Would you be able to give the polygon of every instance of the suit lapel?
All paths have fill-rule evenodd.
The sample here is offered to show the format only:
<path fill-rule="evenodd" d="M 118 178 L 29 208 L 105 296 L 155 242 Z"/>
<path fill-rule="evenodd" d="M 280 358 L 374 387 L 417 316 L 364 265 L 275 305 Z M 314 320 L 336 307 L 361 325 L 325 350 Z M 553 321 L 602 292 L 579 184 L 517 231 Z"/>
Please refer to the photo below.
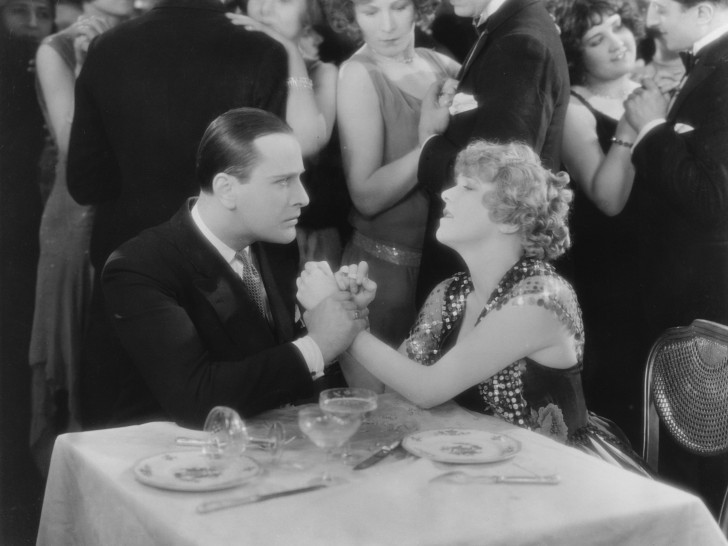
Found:
<path fill-rule="evenodd" d="M 728 62 L 726 58 L 728 55 L 728 33 L 708 45 L 698 53 L 698 60 L 675 98 L 675 100 L 671 106 L 667 116 L 667 121 L 675 121 L 677 113 L 682 105 L 692 92 L 700 86 L 706 79 L 710 77 L 718 64 Z"/>
<path fill-rule="evenodd" d="M 469 52 L 465 62 L 462 66 L 457 76 L 457 80 L 461 82 L 472 65 L 474 60 L 478 55 L 484 46 L 487 40 L 488 32 L 487 28 L 480 32 L 476 42 Z"/>
<path fill-rule="evenodd" d="M 220 320 L 225 330 L 236 345 L 240 346 L 243 332 L 249 338 L 273 344 L 273 333 L 266 319 L 258 312 L 256 304 L 248 294 L 242 282 L 214 248 L 197 229 L 191 216 L 190 210 L 195 200 L 191 198 L 172 220 L 172 227 L 175 231 L 178 246 L 197 273 L 193 281 L 194 286 L 210 305 Z"/>
<path fill-rule="evenodd" d="M 278 269 L 273 266 L 271 258 L 266 250 L 266 246 L 256 242 L 251 249 L 257 258 L 260 269 L 260 273 L 264 284 L 273 321 L 273 325 L 277 340 L 281 342 L 287 341 L 293 339 L 293 324 L 292 315 L 289 309 L 293 309 L 294 302 L 289 301 L 285 298 L 278 279 L 276 277 Z"/>
<path fill-rule="evenodd" d="M 682 105 L 689 95 L 693 91 L 707 78 L 711 75 L 714 69 L 714 65 L 709 65 L 702 63 L 698 63 L 693 69 L 676 96 L 675 100 L 671 106 L 667 116 L 669 122 L 675 121 L 676 115 Z"/>

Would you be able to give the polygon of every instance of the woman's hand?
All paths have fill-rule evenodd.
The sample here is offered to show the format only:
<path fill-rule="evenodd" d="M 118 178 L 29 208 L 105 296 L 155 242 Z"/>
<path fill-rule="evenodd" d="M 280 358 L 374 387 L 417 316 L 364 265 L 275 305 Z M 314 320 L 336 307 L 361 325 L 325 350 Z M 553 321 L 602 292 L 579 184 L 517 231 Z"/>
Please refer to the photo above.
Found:
<path fill-rule="evenodd" d="M 227 18 L 235 25 L 243 27 L 250 31 L 258 31 L 266 34 L 283 45 L 289 52 L 297 47 L 291 40 L 290 40 L 282 35 L 271 26 L 265 23 L 261 22 L 246 15 L 235 13 L 226 13 Z"/>
<path fill-rule="evenodd" d="M 363 261 L 358 264 L 352 264 L 348 266 L 342 266 L 335 276 L 337 284 L 340 290 L 347 290 L 351 292 L 354 301 L 359 309 L 365 309 L 375 299 L 377 286 L 375 282 L 368 278 L 368 266 L 367 262 Z"/>
<path fill-rule="evenodd" d="M 340 290 L 333 273 L 327 262 L 306 262 L 304 269 L 296 282 L 298 289 L 297 294 L 297 298 L 300 304 L 307 310 L 314 308 L 324 299 Z"/>
<path fill-rule="evenodd" d="M 94 38 L 109 29 L 110 26 L 106 20 L 96 16 L 80 16 L 76 22 L 71 25 L 70 32 L 75 35 L 73 44 L 76 63 L 76 75 L 78 75 L 82 66 L 85 61 L 89 45 Z"/>

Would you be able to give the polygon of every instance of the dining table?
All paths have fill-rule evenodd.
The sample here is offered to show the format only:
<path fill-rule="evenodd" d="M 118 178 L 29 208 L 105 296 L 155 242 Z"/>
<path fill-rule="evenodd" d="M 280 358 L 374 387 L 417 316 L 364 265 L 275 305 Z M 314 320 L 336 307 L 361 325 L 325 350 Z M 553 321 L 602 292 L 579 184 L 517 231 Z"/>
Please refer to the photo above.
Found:
<path fill-rule="evenodd" d="M 728 545 L 705 503 L 691 493 L 626 470 L 543 435 L 508 423 L 501 418 L 470 412 L 452 401 L 431 409 L 421 409 L 393 393 L 379 395 L 377 409 L 369 413 L 347 445 L 329 458 L 300 431 L 297 418 L 300 405 L 276 409 L 244 421 L 250 430 L 268 430 L 274 422 L 283 430 L 281 447 L 274 451 L 251 443 L 239 458 L 250 463 L 242 483 L 216 490 L 178 490 L 145 481 L 149 460 L 202 455 L 201 447 L 178 446 L 178 437 L 206 440 L 206 432 L 183 428 L 169 421 L 59 435 L 55 443 L 44 498 L 37 540 L 39 546 L 75 545 L 171 545 L 457 545 Z M 486 447 L 487 456 L 468 459 L 469 449 L 460 449 L 454 462 L 438 454 L 435 444 L 420 441 L 466 434 L 485 439 L 476 448 Z M 211 512 L 200 512 L 209 503 L 318 485 L 325 467 L 334 477 L 333 484 Z M 404 438 L 404 443 L 366 469 L 354 469 L 359 462 Z"/>

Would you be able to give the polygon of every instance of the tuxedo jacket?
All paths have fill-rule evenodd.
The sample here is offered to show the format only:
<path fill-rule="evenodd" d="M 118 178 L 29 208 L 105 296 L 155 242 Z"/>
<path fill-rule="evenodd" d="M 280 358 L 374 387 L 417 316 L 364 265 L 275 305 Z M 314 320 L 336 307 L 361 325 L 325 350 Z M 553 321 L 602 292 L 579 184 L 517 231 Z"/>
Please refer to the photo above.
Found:
<path fill-rule="evenodd" d="M 151 12 L 111 29 L 94 40 L 76 85 L 74 122 L 72 126 L 67 169 L 69 192 L 79 203 L 97 205 L 91 244 L 91 260 L 99 271 L 109 254 L 122 243 L 147 228 L 158 225 L 170 218 L 186 199 L 199 193 L 199 186 L 195 178 L 196 151 L 205 129 L 214 118 L 232 108 L 246 106 L 261 108 L 280 116 L 285 115 L 287 57 L 282 46 L 264 34 L 233 25 L 225 16 L 222 4 L 215 0 L 162 0 Z"/>
<path fill-rule="evenodd" d="M 506 142 L 517 140 L 532 146 L 547 167 L 558 171 L 564 119 L 569 99 L 569 80 L 566 60 L 556 26 L 540 0 L 507 0 L 479 29 L 481 33 L 461 70 L 458 92 L 473 96 L 479 107 L 453 116 L 446 132 L 430 139 L 422 150 L 418 170 L 418 181 L 430 191 L 431 203 L 417 295 L 421 301 L 434 285 L 462 267 L 455 254 L 436 241 L 434 236 L 444 207 L 439 194 L 452 177 L 452 169 L 457 154 L 476 138 Z"/>
<path fill-rule="evenodd" d="M 294 309 L 298 256 L 294 245 L 255 244 L 250 247 L 256 257 L 268 297 L 274 325 L 270 325 L 249 296 L 242 281 L 197 228 L 191 216 L 192 198 L 171 220 L 157 227 L 149 229 L 126 243 L 111 255 L 103 271 L 102 280 L 107 309 L 123 347 L 130 358 L 126 381 L 114 412 L 115 422 L 135 422 L 161 417 L 189 426 L 201 426 L 210 408 L 219 405 L 229 406 L 248 416 L 311 396 L 314 388 L 308 367 L 300 352 L 291 342 L 296 337 Z"/>
<path fill-rule="evenodd" d="M 667 122 L 651 130 L 636 146 L 632 156 L 636 175 L 629 205 L 636 205 L 642 222 L 639 235 L 642 246 L 640 276 L 644 308 L 654 336 L 664 328 L 688 324 L 697 317 L 728 324 L 728 92 L 728 34 L 700 50 L 697 63 L 685 81 L 667 115 Z"/>

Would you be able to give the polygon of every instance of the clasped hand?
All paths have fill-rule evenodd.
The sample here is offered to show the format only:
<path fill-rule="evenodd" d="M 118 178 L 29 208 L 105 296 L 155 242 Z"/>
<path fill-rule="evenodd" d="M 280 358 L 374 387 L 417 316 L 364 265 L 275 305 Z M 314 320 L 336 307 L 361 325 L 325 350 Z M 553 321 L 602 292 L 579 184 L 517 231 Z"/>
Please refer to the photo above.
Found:
<path fill-rule="evenodd" d="M 306 311 L 314 308 L 326 298 L 338 292 L 347 292 L 351 295 L 351 299 L 359 310 L 365 310 L 375 297 L 377 285 L 374 281 L 368 278 L 368 264 L 363 261 L 358 264 L 352 264 L 348 266 L 343 266 L 335 274 L 327 263 L 328 262 L 307 262 L 297 282 L 297 298 Z"/>
<path fill-rule="evenodd" d="M 373 300 L 376 293 L 376 283 L 368 278 L 368 265 L 363 261 L 359 265 L 343 266 L 335 275 L 326 262 L 308 262 L 296 282 L 298 287 L 297 298 L 306 311 L 303 315 L 310 337 L 317 343 L 326 362 L 330 361 L 345 350 L 359 333 L 368 326 L 368 306 Z"/>

